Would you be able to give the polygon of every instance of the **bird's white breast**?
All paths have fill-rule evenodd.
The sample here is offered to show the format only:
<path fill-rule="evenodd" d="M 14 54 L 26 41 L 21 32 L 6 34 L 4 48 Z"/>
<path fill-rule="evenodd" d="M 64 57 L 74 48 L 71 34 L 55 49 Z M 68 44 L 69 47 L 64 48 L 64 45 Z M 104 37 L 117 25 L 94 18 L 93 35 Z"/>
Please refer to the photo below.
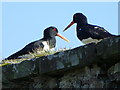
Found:
<path fill-rule="evenodd" d="M 47 42 L 45 41 L 42 42 L 42 43 L 44 46 L 43 50 L 48 51 L 50 48 Z"/>
<path fill-rule="evenodd" d="M 45 41 L 41 43 L 44 45 L 43 51 L 55 51 L 55 48 L 50 48 L 47 42 Z"/>
<path fill-rule="evenodd" d="M 93 39 L 90 37 L 86 39 L 83 39 L 82 42 L 83 44 L 96 43 L 100 42 L 102 39 L 98 40 L 99 39 Z"/>

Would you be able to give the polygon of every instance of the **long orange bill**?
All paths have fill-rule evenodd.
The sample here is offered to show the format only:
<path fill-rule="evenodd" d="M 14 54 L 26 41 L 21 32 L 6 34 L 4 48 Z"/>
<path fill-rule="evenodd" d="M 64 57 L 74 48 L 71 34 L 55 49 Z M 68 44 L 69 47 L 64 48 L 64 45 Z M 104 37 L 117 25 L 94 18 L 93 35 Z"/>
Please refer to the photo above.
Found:
<path fill-rule="evenodd" d="M 55 35 L 58 36 L 64 40 L 68 42 L 70 42 L 70 41 L 58 33 Z"/>
<path fill-rule="evenodd" d="M 74 24 L 74 21 L 72 21 L 63 31 L 63 32 L 67 30 L 68 28 Z"/>

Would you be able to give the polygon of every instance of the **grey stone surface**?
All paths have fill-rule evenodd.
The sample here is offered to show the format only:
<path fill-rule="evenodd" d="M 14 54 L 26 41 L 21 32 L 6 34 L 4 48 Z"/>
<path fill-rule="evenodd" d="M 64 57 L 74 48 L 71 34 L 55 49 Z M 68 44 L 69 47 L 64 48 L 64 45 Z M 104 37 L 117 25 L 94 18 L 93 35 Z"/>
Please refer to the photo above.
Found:
<path fill-rule="evenodd" d="M 81 46 L 73 49 L 60 52 L 53 55 L 44 56 L 39 58 L 35 58 L 21 62 L 22 63 L 8 65 L 1 67 L 2 69 L 2 78 L 3 88 L 22 88 L 20 87 L 27 88 L 76 88 L 105 88 L 110 87 L 114 88 L 120 86 L 120 56 L 120 36 L 116 36 L 111 38 L 105 39 L 100 42 L 97 44 L 92 43 L 87 45 Z"/>

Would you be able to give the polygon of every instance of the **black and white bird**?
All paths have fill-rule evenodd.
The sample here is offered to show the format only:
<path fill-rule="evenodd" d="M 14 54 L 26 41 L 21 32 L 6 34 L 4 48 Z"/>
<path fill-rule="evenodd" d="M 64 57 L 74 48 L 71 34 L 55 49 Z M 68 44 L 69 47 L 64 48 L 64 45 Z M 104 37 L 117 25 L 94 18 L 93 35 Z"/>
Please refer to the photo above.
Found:
<path fill-rule="evenodd" d="M 75 23 L 77 23 L 76 32 L 77 30 L 77 36 L 80 41 L 85 44 L 93 43 L 97 43 L 103 39 L 106 38 L 116 36 L 114 35 L 113 35 L 106 30 L 102 27 L 95 25 L 88 24 L 87 19 L 87 18 L 84 14 L 80 13 L 77 13 L 73 15 L 73 21 L 63 30 L 65 31 L 66 30 Z"/>
<path fill-rule="evenodd" d="M 38 50 L 44 51 L 51 50 L 49 49 L 55 48 L 56 44 L 56 41 L 55 36 L 58 36 L 68 42 L 70 41 L 58 33 L 58 29 L 55 27 L 52 26 L 47 28 L 44 30 L 44 35 L 42 39 L 32 42 L 25 46 L 24 48 L 17 52 L 13 54 L 7 58 L 6 57 L 7 60 L 12 59 L 16 59 L 20 56 L 27 54 L 29 54 L 29 53 L 34 51 L 35 50 L 40 49 Z"/>

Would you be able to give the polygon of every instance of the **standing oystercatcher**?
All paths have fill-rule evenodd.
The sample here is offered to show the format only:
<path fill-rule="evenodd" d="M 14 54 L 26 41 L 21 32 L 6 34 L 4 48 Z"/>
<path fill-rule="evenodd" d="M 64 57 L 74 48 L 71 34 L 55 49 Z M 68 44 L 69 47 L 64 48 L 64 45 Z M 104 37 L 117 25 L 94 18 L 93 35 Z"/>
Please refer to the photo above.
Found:
<path fill-rule="evenodd" d="M 39 49 L 39 50 L 43 51 L 46 50 L 44 51 L 49 50 L 55 47 L 56 43 L 55 35 L 56 36 L 58 36 L 68 42 L 70 41 L 68 40 L 64 37 L 58 33 L 58 31 L 56 27 L 51 26 L 51 27 L 46 28 L 44 31 L 44 37 L 42 39 L 32 42 L 27 45 L 22 49 L 14 54 L 13 54 L 7 58 L 5 58 L 9 60 L 10 59 L 16 59 L 20 56 L 22 55 L 29 54 L 29 53 L 34 51 L 35 50 Z"/>
<path fill-rule="evenodd" d="M 102 39 L 114 36 L 116 36 L 111 34 L 102 27 L 95 25 L 88 24 L 87 19 L 87 17 L 81 13 L 77 13 L 73 15 L 73 21 L 63 30 L 65 31 L 66 30 L 75 23 L 77 23 L 76 32 L 77 30 L 77 36 L 80 41 L 85 44 L 94 43 L 96 43 L 102 40 Z"/>

